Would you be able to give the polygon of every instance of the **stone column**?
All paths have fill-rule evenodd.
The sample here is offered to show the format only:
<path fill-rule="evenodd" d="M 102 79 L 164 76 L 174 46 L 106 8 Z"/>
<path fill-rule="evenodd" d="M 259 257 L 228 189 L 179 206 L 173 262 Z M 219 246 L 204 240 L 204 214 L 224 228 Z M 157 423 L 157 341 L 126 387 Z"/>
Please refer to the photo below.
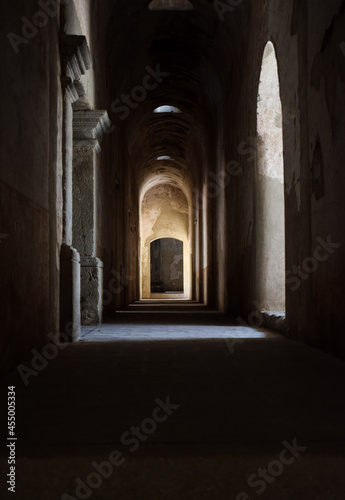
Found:
<path fill-rule="evenodd" d="M 101 323 L 102 317 L 103 271 L 103 263 L 96 257 L 96 244 L 97 240 L 96 221 L 96 159 L 101 150 L 99 141 L 109 126 L 110 122 L 106 111 L 85 110 L 75 110 L 73 123 L 74 133 L 73 170 L 73 246 L 80 252 L 81 268 L 81 319 L 83 325 L 96 325 Z"/>
<path fill-rule="evenodd" d="M 73 121 L 73 106 L 80 98 L 80 88 L 79 79 L 91 66 L 91 60 L 86 40 L 84 36 L 63 35 L 60 40 L 62 83 L 62 89 L 64 101 L 63 128 L 63 227 L 63 241 L 60 256 L 60 330 L 68 334 L 71 341 L 78 340 L 80 333 L 80 257 L 78 251 L 72 246 L 73 240 Z"/>

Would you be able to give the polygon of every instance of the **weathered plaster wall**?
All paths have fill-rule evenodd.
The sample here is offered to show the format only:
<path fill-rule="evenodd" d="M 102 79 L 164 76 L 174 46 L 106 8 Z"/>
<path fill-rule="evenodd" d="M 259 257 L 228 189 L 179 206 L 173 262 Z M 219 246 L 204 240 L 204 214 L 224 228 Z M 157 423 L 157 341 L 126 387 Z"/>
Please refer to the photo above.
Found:
<path fill-rule="evenodd" d="M 258 307 L 255 278 L 255 261 L 258 243 L 253 234 L 256 217 L 253 202 L 255 198 L 254 174 L 256 163 L 255 148 L 251 155 L 250 140 L 256 137 L 256 102 L 263 49 L 269 39 L 273 42 L 277 55 L 283 116 L 286 236 L 286 258 L 287 284 L 286 291 L 287 331 L 293 337 L 344 355 L 342 312 L 344 308 L 344 295 L 341 291 L 344 268 L 343 244 L 344 240 L 343 216 L 344 204 L 341 190 L 345 180 L 341 166 L 344 155 L 344 143 L 341 138 L 344 134 L 344 63 L 341 47 L 344 29 L 344 8 L 341 1 L 326 2 L 307 2 L 272 0 L 253 3 L 246 45 L 246 56 L 239 66 L 239 83 L 235 82 L 232 90 L 236 98 L 232 116 L 238 116 L 237 129 L 230 143 L 235 156 L 241 141 L 247 141 L 246 154 L 240 154 L 238 160 L 242 169 L 241 174 L 233 178 L 228 188 L 228 223 L 235 246 L 229 246 L 228 259 L 230 265 L 229 310 L 241 311 L 244 321 Z M 316 261 L 317 269 L 309 271 L 316 264 L 313 259 L 320 246 L 319 238 L 326 242 L 329 235 L 332 242 L 341 246 L 330 249 L 329 256 L 325 261 Z"/>
<path fill-rule="evenodd" d="M 0 246 L 1 306 L 2 313 L 1 344 L 2 369 L 6 370 L 31 356 L 30 350 L 45 343 L 48 332 L 57 333 L 58 323 L 59 251 L 61 240 L 61 116 L 62 110 L 59 79 L 58 16 L 50 17 L 46 25 L 36 30 L 27 43 L 21 43 L 16 54 L 6 35 L 11 32 L 23 36 L 23 17 L 31 21 L 39 9 L 34 0 L 9 3 L 2 18 L 1 55 L 4 69 L 0 84 L 1 92 L 2 128 L 0 148 L 2 154 L 0 179 L 1 199 L 0 233 L 4 234 Z"/>
<path fill-rule="evenodd" d="M 111 25 L 111 17 L 110 10 L 114 7 L 109 3 L 94 1 L 91 6 L 90 29 L 92 34 L 91 53 L 93 60 L 93 71 L 97 76 L 94 87 L 95 109 L 106 109 L 112 122 L 111 126 L 101 144 L 102 151 L 97 158 L 97 256 L 103 261 L 104 305 L 104 314 L 126 307 L 128 303 L 129 289 L 136 286 L 137 273 L 132 272 L 127 265 L 127 256 L 128 246 L 127 233 L 130 223 L 129 208 L 132 214 L 136 212 L 127 203 L 127 196 L 128 186 L 132 183 L 128 180 L 127 157 L 123 133 L 118 120 L 112 111 L 112 105 L 115 98 L 114 89 L 111 83 L 111 70 L 115 56 L 109 48 L 110 40 L 114 35 Z M 137 222 L 133 222 L 132 226 L 133 232 Z"/>
<path fill-rule="evenodd" d="M 256 114 L 258 85 L 264 45 L 257 41 L 263 39 L 262 33 L 265 27 L 267 13 L 264 2 L 243 2 L 243 8 L 247 10 L 247 26 L 244 32 L 238 33 L 239 52 L 233 63 L 233 70 L 229 76 L 228 86 L 232 90 L 227 94 L 223 107 L 225 111 L 224 128 L 224 155 L 228 177 L 226 192 L 226 214 L 228 238 L 227 253 L 227 284 L 228 298 L 226 306 L 228 311 L 236 315 L 241 314 L 244 318 L 256 307 L 252 304 L 255 299 L 255 262 L 253 258 L 255 254 L 255 231 L 254 224 L 256 149 Z"/>
<path fill-rule="evenodd" d="M 331 241 L 330 248 L 323 248 L 323 261 L 317 261 L 317 269 L 309 277 L 312 289 L 312 311 L 314 331 L 311 336 L 311 340 L 319 345 L 333 350 L 345 356 L 345 324 L 344 313 L 345 297 L 343 284 L 345 279 L 345 199 L 344 195 L 345 175 L 344 169 L 345 147 L 345 50 L 343 45 L 345 38 L 345 3 L 339 0 L 326 2 L 317 1 L 317 10 L 314 2 L 308 2 L 308 75 L 310 84 L 308 95 L 309 166 L 311 179 L 311 242 L 310 257 L 314 256 L 317 249 L 320 245 L 320 237 L 324 242 Z"/>

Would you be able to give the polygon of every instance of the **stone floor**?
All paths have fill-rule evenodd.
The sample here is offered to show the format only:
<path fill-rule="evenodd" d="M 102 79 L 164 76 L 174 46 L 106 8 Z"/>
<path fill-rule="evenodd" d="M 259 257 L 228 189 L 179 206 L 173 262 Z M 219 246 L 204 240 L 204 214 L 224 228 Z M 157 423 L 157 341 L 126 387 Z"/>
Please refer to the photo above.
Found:
<path fill-rule="evenodd" d="M 95 342 L 130 340 L 164 341 L 194 339 L 222 339 L 241 338 L 245 339 L 254 338 L 279 338 L 279 335 L 261 328 L 252 328 L 246 325 L 245 320 L 234 320 L 225 315 L 195 306 L 186 305 L 182 306 L 176 311 L 168 311 L 177 307 L 173 304 L 154 308 L 154 313 L 151 306 L 140 304 L 132 307 L 127 311 L 119 311 L 113 317 L 107 318 L 102 326 L 83 326 L 80 341 Z"/>
<path fill-rule="evenodd" d="M 66 500 L 87 498 L 105 500 L 244 500 L 260 498 L 270 500 L 342 500 L 345 495 L 345 364 L 332 356 L 261 329 L 251 330 L 224 316 L 193 305 L 188 308 L 177 305 L 154 307 L 150 304 L 140 304 L 109 318 L 102 328 L 84 328 L 80 342 L 66 347 L 25 386 L 18 373 L 10 374 L 1 384 L 1 395 L 5 398 L 7 385 L 16 385 L 17 409 L 17 493 L 7 495 L 2 480 L 0 497 L 22 500 Z M 108 461 L 112 451 L 120 462 L 107 479 L 95 474 L 97 464 Z M 6 453 L 2 452 L 1 478 L 7 473 Z M 76 491 L 78 479 L 91 485 L 84 491 Z M 1 425 L 5 428 L 5 400 L 1 401 Z M 268 470 L 265 480 L 257 477 L 259 468 Z M 139 427 L 140 437 L 134 438 L 132 426 Z M 166 399 L 176 406 L 164 410 Z M 295 444 L 297 451 L 282 452 Z M 283 456 L 289 463 L 282 464 Z"/>

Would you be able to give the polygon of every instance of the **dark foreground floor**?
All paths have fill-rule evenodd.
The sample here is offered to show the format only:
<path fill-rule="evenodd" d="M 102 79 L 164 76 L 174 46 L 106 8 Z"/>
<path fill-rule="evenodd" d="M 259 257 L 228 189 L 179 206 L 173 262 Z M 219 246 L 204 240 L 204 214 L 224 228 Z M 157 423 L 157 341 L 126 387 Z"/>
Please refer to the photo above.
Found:
<path fill-rule="evenodd" d="M 194 317 L 172 312 L 152 321 L 162 334 L 150 336 L 150 316 L 118 315 L 124 337 L 116 337 L 117 326 L 109 323 L 100 330 L 84 330 L 84 342 L 68 346 L 36 376 L 30 376 L 26 387 L 17 372 L 2 382 L 2 396 L 8 385 L 16 385 L 17 436 L 16 495 L 6 492 L 4 479 L 8 471 L 7 459 L 1 461 L 1 497 L 22 500 L 99 499 L 104 500 L 254 500 L 343 500 L 345 496 L 345 363 L 326 354 L 276 335 L 250 335 L 248 330 L 229 328 L 229 342 L 217 337 L 217 324 L 222 337 L 228 322 L 224 316 L 193 312 Z M 164 332 L 173 331 L 173 321 L 179 334 L 185 329 L 189 338 L 164 339 Z M 90 487 L 76 491 L 77 485 L 88 481 Z M 102 330 L 109 342 L 99 342 Z M 101 462 L 104 477 L 95 472 Z M 6 427 L 2 427 L 3 444 L 6 439 Z M 138 336 L 129 334 L 144 331 L 143 339 Z M 1 412 L 5 411 L 6 402 L 2 399 Z M 111 452 L 115 465 L 109 465 Z"/>

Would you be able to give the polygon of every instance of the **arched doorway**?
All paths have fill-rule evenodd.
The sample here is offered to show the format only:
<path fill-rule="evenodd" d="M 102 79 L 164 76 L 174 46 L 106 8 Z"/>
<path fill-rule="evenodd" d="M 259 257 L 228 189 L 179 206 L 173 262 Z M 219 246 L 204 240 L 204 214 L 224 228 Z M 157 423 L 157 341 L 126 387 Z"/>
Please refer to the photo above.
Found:
<path fill-rule="evenodd" d="M 183 251 L 183 242 L 174 238 L 161 238 L 151 242 L 150 247 L 150 268 L 151 294 L 157 293 L 178 294 L 183 294 L 184 290 L 183 273 L 184 266 Z"/>
<path fill-rule="evenodd" d="M 191 299 L 192 265 L 192 229 L 190 207 L 186 194 L 177 184 L 167 182 L 167 179 L 162 179 L 159 183 L 147 186 L 142 195 L 140 206 L 140 299 Z"/>

